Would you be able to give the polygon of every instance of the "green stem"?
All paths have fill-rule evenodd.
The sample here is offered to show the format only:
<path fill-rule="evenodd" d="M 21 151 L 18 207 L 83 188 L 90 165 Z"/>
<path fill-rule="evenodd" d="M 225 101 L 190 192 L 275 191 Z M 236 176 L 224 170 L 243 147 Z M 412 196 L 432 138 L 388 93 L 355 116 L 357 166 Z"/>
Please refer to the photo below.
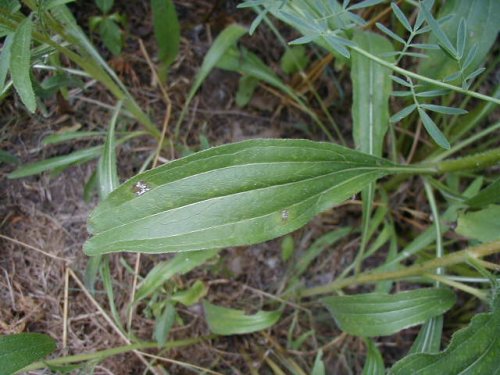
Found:
<path fill-rule="evenodd" d="M 351 49 L 363 55 L 379 64 L 391 69 L 396 72 L 402 75 L 409 77 L 441 87 L 447 89 L 480 99 L 486 101 L 498 104 L 500 104 L 500 99 L 495 98 L 487 95 L 464 89 L 460 87 L 452 85 L 430 78 L 415 73 L 399 67 L 380 58 L 356 46 L 351 46 Z"/>
<path fill-rule="evenodd" d="M 401 270 L 386 272 L 374 271 L 368 272 L 355 276 L 323 285 L 306 289 L 301 292 L 301 297 L 308 297 L 335 292 L 343 288 L 353 285 L 372 283 L 387 280 L 393 280 L 402 279 L 415 276 L 421 276 L 430 271 L 440 268 L 467 262 L 471 258 L 480 258 L 500 252 L 500 241 L 495 241 L 449 254 L 440 258 L 435 258 L 426 262 L 401 269 Z"/>
<path fill-rule="evenodd" d="M 442 173 L 459 171 L 468 170 L 480 169 L 499 164 L 500 162 L 500 148 L 496 148 L 485 152 L 472 155 L 457 159 L 451 160 L 447 160 L 436 163 L 433 165 L 436 167 L 437 171 Z"/>
<path fill-rule="evenodd" d="M 95 360 L 101 360 L 119 354 L 135 350 L 140 350 L 154 348 L 159 348 L 157 342 L 141 342 L 137 343 L 126 345 L 104 350 L 92 353 L 88 353 L 62 357 L 50 360 L 36 362 L 22 369 L 17 373 L 30 371 L 38 369 L 46 368 L 50 366 L 59 366 L 86 361 Z M 209 337 L 200 337 L 167 342 L 165 346 L 161 349 L 170 349 L 192 345 L 200 342 L 205 339 L 209 339 L 212 337 L 208 336 Z"/>

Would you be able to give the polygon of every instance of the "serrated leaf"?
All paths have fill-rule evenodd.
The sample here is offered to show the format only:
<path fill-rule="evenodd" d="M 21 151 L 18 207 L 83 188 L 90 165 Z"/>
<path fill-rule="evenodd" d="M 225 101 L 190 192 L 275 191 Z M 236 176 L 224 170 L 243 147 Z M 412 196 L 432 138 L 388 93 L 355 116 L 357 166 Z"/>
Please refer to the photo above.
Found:
<path fill-rule="evenodd" d="M 185 253 L 181 253 L 177 255 L 171 260 L 158 263 L 148 274 L 144 280 L 139 285 L 135 298 L 135 302 L 139 301 L 144 298 L 154 293 L 165 283 L 175 275 L 182 275 L 205 263 L 207 261 L 216 255 L 220 251 L 217 249 Z"/>
<path fill-rule="evenodd" d="M 440 315 L 449 309 L 455 302 L 455 294 L 448 289 L 440 288 L 423 288 L 390 295 L 386 294 L 373 293 L 344 296 L 338 296 L 323 298 L 322 300 L 336 321 L 339 328 L 348 334 L 367 337 L 391 335 L 403 329 L 420 324 L 432 317 Z"/>
<path fill-rule="evenodd" d="M 272 327 L 279 319 L 281 315 L 281 311 L 259 311 L 255 314 L 247 315 L 244 311 L 218 306 L 205 301 L 203 304 L 205 313 L 205 317 L 209 328 L 212 333 L 225 336 L 227 335 L 246 334 L 263 330 Z"/>
<path fill-rule="evenodd" d="M 123 41 L 122 36 L 122 31 L 118 25 L 114 21 L 109 18 L 104 18 L 99 24 L 99 33 L 105 46 L 112 54 L 116 56 L 121 53 Z"/>
<path fill-rule="evenodd" d="M 431 104 L 420 104 L 420 107 L 424 109 L 439 113 L 451 115 L 459 115 L 466 114 L 469 112 L 465 110 L 464 109 L 451 107 L 444 106 Z"/>
<path fill-rule="evenodd" d="M 31 44 L 31 37 L 33 24 L 31 18 L 25 18 L 18 26 L 13 38 L 10 57 L 10 73 L 15 88 L 23 103 L 30 112 L 34 113 L 36 109 L 36 100 L 30 76 L 31 64 L 30 62 L 31 52 L 30 48 Z"/>
<path fill-rule="evenodd" d="M 0 375 L 10 375 L 36 361 L 42 359 L 52 352 L 56 349 L 56 341 L 47 335 L 36 333 L 23 333 L 11 335 L 0 336 L 0 364 Z"/>
<path fill-rule="evenodd" d="M 158 56 L 161 62 L 167 66 L 169 66 L 174 61 L 178 54 L 180 45 L 180 27 L 175 8 L 175 6 L 172 0 L 151 0 L 151 6 L 153 22 L 154 34 L 158 51 Z"/>
<path fill-rule="evenodd" d="M 405 118 L 413 112 L 417 107 L 417 105 L 415 104 L 411 104 L 403 109 L 392 116 L 391 115 L 390 121 L 391 123 L 395 123 L 400 121 Z"/>
<path fill-rule="evenodd" d="M 408 374 L 419 375 L 450 374 L 498 374 L 498 354 L 500 350 L 500 298 L 496 297 L 493 306 L 492 312 L 479 314 L 473 317 L 470 323 L 467 327 L 456 332 L 453 336 L 450 344 L 443 352 L 436 354 L 416 354 L 408 356 L 396 363 L 390 371 L 391 375 L 404 375 Z"/>
<path fill-rule="evenodd" d="M 99 157 L 102 151 L 102 146 L 99 146 L 77 151 L 66 155 L 54 157 L 37 162 L 26 164 L 21 166 L 6 176 L 11 179 L 25 177 L 38 174 L 47 171 L 61 168 L 65 168 L 75 164 L 83 163 Z"/>
<path fill-rule="evenodd" d="M 381 354 L 379 350 L 372 339 L 368 338 L 365 338 L 365 342 L 367 347 L 367 352 L 365 361 L 363 369 L 363 375 L 385 375 L 385 368 L 383 359 Z"/>
<path fill-rule="evenodd" d="M 166 252 L 196 250 L 253 244 L 271 239 L 288 233 L 302 226 L 318 213 L 344 200 L 378 178 L 391 173 L 403 172 L 404 168 L 393 164 L 388 161 L 333 144 L 303 140 L 251 140 L 213 148 L 175 161 L 150 171 L 135 176 L 113 192 L 92 213 L 89 220 L 89 230 L 94 236 L 85 243 L 86 254 L 93 255 L 121 251 Z"/>
<path fill-rule="evenodd" d="M 456 230 L 456 232 L 466 237 L 478 240 L 482 242 L 488 242 L 500 239 L 500 205 L 490 205 L 489 207 L 475 212 L 470 212 L 460 213 L 458 217 L 458 224 Z"/>
<path fill-rule="evenodd" d="M 435 142 L 441 147 L 446 149 L 450 149 L 450 145 L 444 134 L 440 131 L 436 124 L 424 110 L 418 107 L 418 112 L 424 126 L 428 133 Z"/>
<path fill-rule="evenodd" d="M 410 32 L 413 30 L 408 19 L 407 18 L 398 6 L 397 3 L 391 2 L 391 7 L 393 11 L 394 14 L 399 21 L 405 28 L 407 30 Z"/>
<path fill-rule="evenodd" d="M 381 156 L 384 139 L 389 123 L 389 101 L 392 85 L 390 76 L 391 70 L 376 63 L 361 54 L 352 52 L 352 60 L 351 77 L 353 84 L 353 103 L 352 107 L 353 119 L 353 135 L 356 147 L 361 151 L 377 156 Z M 367 31 L 354 33 L 353 41 L 361 48 L 375 55 L 392 50 L 392 45 L 382 36 Z"/>
<path fill-rule="evenodd" d="M 442 18 L 447 15 L 453 16 L 446 24 L 442 26 L 442 30 L 447 34 L 452 43 L 456 43 L 456 37 L 461 18 L 464 18 L 467 26 L 467 36 L 464 50 L 465 60 L 470 59 L 468 63 L 463 62 L 462 66 L 465 76 L 479 67 L 486 60 L 486 56 L 494 44 L 500 29 L 500 24 L 498 21 L 498 14 L 500 14 L 500 2 L 496 0 L 475 0 L 465 1 L 456 0 L 452 1 L 446 1 L 440 11 L 439 16 Z M 457 68 L 457 62 L 441 51 L 431 51 L 431 52 L 428 60 L 422 62 L 419 68 L 419 73 L 427 77 L 438 79 L 442 79 L 453 73 Z M 434 42 L 435 38 L 431 35 L 430 42 Z"/>

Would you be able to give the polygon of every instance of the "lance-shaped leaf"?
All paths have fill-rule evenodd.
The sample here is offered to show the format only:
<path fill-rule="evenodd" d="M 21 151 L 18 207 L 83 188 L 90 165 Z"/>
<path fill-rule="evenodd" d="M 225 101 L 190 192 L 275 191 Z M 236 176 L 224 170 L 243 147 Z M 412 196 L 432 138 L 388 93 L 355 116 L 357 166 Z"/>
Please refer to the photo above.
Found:
<path fill-rule="evenodd" d="M 252 140 L 214 148 L 177 160 L 158 168 L 135 176 L 110 194 L 92 213 L 89 220 L 89 232 L 94 236 L 86 242 L 84 249 L 88 256 L 120 251 L 137 251 L 155 253 L 197 250 L 254 244 L 281 236 L 301 227 L 317 214 L 345 200 L 378 178 L 391 173 L 406 172 L 405 168 L 375 157 L 333 144 L 303 140 Z"/>
<path fill-rule="evenodd" d="M 369 337 L 391 335 L 403 329 L 423 323 L 430 318 L 441 314 L 448 310 L 455 302 L 455 295 L 451 290 L 442 288 L 425 288 L 423 289 L 413 290 L 390 295 L 388 294 L 373 293 L 344 296 L 327 297 L 322 300 L 336 321 L 339 327 L 345 332 L 352 335 Z"/>
<path fill-rule="evenodd" d="M 37 333 L 22 333 L 18 334 L 5 336 L 0 336 L 0 375 L 10 375 L 32 363 L 45 357 L 56 349 L 56 342 L 50 336 Z"/>
<path fill-rule="evenodd" d="M 455 333 L 452 338 L 450 345 L 443 352 L 435 354 L 420 353 L 408 356 L 400 361 L 391 369 L 390 374 L 396 375 L 411 374 L 417 375 L 432 374 L 498 374 L 500 346 L 500 299 L 498 295 L 494 302 L 492 312 L 476 315 L 471 321 L 469 326 Z"/>
<path fill-rule="evenodd" d="M 243 311 L 219 306 L 211 304 L 205 301 L 203 304 L 206 318 L 210 331 L 215 334 L 223 335 L 246 334 L 263 330 L 272 326 L 279 320 L 281 313 L 279 310 L 273 311 L 259 311 L 254 314 L 247 314 Z"/>

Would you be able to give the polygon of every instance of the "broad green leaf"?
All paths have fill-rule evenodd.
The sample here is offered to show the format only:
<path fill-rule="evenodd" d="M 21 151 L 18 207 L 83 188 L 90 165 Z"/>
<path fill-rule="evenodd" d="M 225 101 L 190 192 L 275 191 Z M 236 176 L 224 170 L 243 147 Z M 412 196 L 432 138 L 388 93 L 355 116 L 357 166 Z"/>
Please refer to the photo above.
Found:
<path fill-rule="evenodd" d="M 366 348 L 367 346 L 367 352 L 365 361 L 363 369 L 363 375 L 384 375 L 385 371 L 384 362 L 381 354 L 374 342 L 371 338 L 365 338 Z"/>
<path fill-rule="evenodd" d="M 198 303 L 201 298 L 205 297 L 208 292 L 208 287 L 200 280 L 196 280 L 195 282 L 189 289 L 177 292 L 171 296 L 171 300 L 178 302 L 186 306 L 190 306 L 196 303 Z"/>
<path fill-rule="evenodd" d="M 434 354 L 421 353 L 407 356 L 395 364 L 389 373 L 393 375 L 402 375 L 411 374 L 415 375 L 456 374 L 470 375 L 481 374 L 498 374 L 499 367 L 500 339 L 500 299 L 497 295 L 494 301 L 492 311 L 474 316 L 467 327 L 456 332 L 453 336 L 450 345 L 442 352 Z"/>
<path fill-rule="evenodd" d="M 456 232 L 466 237 L 478 240 L 482 242 L 488 242 L 500 239 L 500 205 L 490 205 L 490 206 L 479 211 L 460 213 L 458 217 L 458 224 L 456 230 Z"/>
<path fill-rule="evenodd" d="M 202 64 L 195 78 L 187 97 L 180 116 L 177 122 L 175 132 L 176 136 L 178 134 L 180 125 L 183 120 L 191 101 L 206 78 L 227 50 L 235 44 L 247 31 L 247 29 L 237 24 L 232 24 L 227 27 L 217 36 L 209 50 L 205 56 Z"/>
<path fill-rule="evenodd" d="M 323 361 L 322 360 L 323 353 L 322 349 L 320 349 L 317 354 L 315 360 L 312 371 L 311 370 L 311 375 L 324 375 L 326 374 L 325 370 L 325 366 Z"/>
<path fill-rule="evenodd" d="M 122 49 L 123 41 L 122 32 L 119 26 L 114 21 L 109 18 L 104 18 L 99 24 L 99 33 L 105 46 L 112 54 L 116 56 L 120 54 Z"/>
<path fill-rule="evenodd" d="M 287 74 L 291 74 L 295 73 L 300 70 L 302 70 L 307 66 L 308 62 L 308 57 L 306 52 L 306 48 L 303 46 L 293 46 L 295 47 L 288 48 L 283 55 L 280 62 L 281 69 Z"/>
<path fill-rule="evenodd" d="M 154 333 L 154 339 L 158 342 L 159 348 L 165 346 L 169 334 L 172 327 L 175 322 L 176 315 L 177 315 L 176 311 L 175 304 L 167 302 L 161 315 L 156 319 Z"/>
<path fill-rule="evenodd" d="M 30 75 L 31 67 L 30 59 L 31 57 L 31 52 L 30 48 L 31 44 L 31 37 L 33 25 L 31 18 L 25 18 L 19 25 L 14 35 L 11 48 L 10 63 L 10 73 L 15 88 L 23 103 L 30 112 L 34 113 L 36 109 L 36 100 Z"/>
<path fill-rule="evenodd" d="M 187 251 L 254 244 L 281 236 L 301 227 L 317 214 L 345 200 L 378 178 L 391 173 L 405 172 L 405 168 L 372 156 L 333 144 L 303 140 L 268 140 L 251 140 L 217 147 L 188 156 L 134 177 L 117 189 L 93 211 L 89 219 L 89 230 L 94 236 L 85 243 L 85 251 L 89 256 L 120 251 L 163 252 Z"/>
<path fill-rule="evenodd" d="M 19 178 L 34 175 L 51 170 L 68 167 L 72 165 L 86 162 L 99 157 L 102 151 L 102 146 L 93 147 L 76 151 L 70 154 L 55 157 L 36 162 L 23 165 L 18 168 L 7 176 L 9 178 Z"/>
<path fill-rule="evenodd" d="M 47 335 L 36 333 L 22 333 L 12 335 L 0 336 L 0 375 L 10 375 L 36 361 L 42 359 L 52 352 L 56 349 L 56 341 Z"/>
<path fill-rule="evenodd" d="M 214 250 L 209 250 L 177 254 L 175 257 L 170 260 L 159 263 L 151 270 L 143 281 L 139 285 L 135 298 L 136 302 L 156 292 L 158 288 L 162 287 L 164 283 L 170 279 L 175 275 L 182 275 L 203 264 L 218 253 L 220 251 L 216 249 Z"/>
<path fill-rule="evenodd" d="M 361 54 L 353 52 L 352 57 L 351 79 L 353 83 L 353 103 L 352 107 L 353 119 L 353 135 L 357 149 L 363 152 L 377 156 L 381 156 L 384 139 L 389 123 L 389 99 L 392 88 L 392 84 L 390 76 L 391 70 L 376 63 Z M 361 48 L 375 55 L 393 50 L 392 46 L 389 41 L 380 35 L 365 31 L 359 31 L 354 33 L 353 41 Z"/>
<path fill-rule="evenodd" d="M 252 76 L 246 75 L 239 78 L 238 90 L 236 94 L 235 103 L 240 107 L 245 107 L 249 103 L 253 96 L 255 90 L 259 84 L 259 80 Z"/>
<path fill-rule="evenodd" d="M 115 139 L 115 128 L 122 105 L 120 101 L 114 111 L 109 125 L 109 129 L 103 149 L 103 152 L 99 160 L 97 167 L 97 172 L 99 187 L 99 191 L 101 200 L 106 198 L 111 192 L 117 188 L 119 184 L 119 180 L 117 172 L 116 150 Z"/>
<path fill-rule="evenodd" d="M 0 148 L 0 162 L 11 164 L 17 164 L 19 163 L 19 159 L 14 155 L 4 150 L 1 150 Z"/>
<path fill-rule="evenodd" d="M 208 302 L 204 301 L 203 305 L 204 307 L 206 321 L 211 332 L 218 335 L 224 335 L 247 334 L 263 330 L 271 327 L 278 321 L 281 315 L 281 311 L 258 311 L 256 314 L 248 315 L 243 311 L 214 305 Z"/>
<path fill-rule="evenodd" d="M 425 128 L 428 133 L 435 142 L 441 147 L 446 149 L 450 149 L 450 145 L 444 134 L 441 132 L 435 123 L 427 113 L 422 109 L 418 107 L 418 112 Z"/>
<path fill-rule="evenodd" d="M 473 207 L 483 207 L 489 204 L 496 203 L 500 203 L 500 178 L 497 178 L 496 180 L 477 194 L 471 198 L 467 199 L 465 203 Z"/>
<path fill-rule="evenodd" d="M 439 351 L 441 342 L 443 322 L 443 315 L 437 316 L 430 319 L 423 324 L 417 336 L 410 349 L 409 354 L 418 353 L 434 353 Z"/>
<path fill-rule="evenodd" d="M 390 295 L 386 294 L 373 293 L 344 296 L 335 296 L 322 299 L 322 301 L 327 307 L 341 329 L 348 334 L 367 337 L 391 335 L 403 329 L 420 324 L 432 317 L 440 315 L 449 309 L 455 302 L 455 295 L 451 290 L 442 288 L 423 288 Z"/>
<path fill-rule="evenodd" d="M 158 50 L 158 57 L 165 67 L 171 66 L 178 54 L 180 43 L 180 27 L 175 8 L 175 6 L 172 0 L 151 0 L 151 7 L 153 22 L 154 34 Z"/>
<path fill-rule="evenodd" d="M 4 92 L 5 87 L 5 83 L 10 63 L 11 49 L 12 41 L 13 43 L 14 34 L 9 34 L 4 40 L 2 48 L 0 54 L 0 93 Z"/>
<path fill-rule="evenodd" d="M 460 21 L 463 17 L 467 26 L 467 36 L 464 50 L 466 55 L 475 49 L 475 53 L 471 54 L 470 61 L 465 72 L 466 75 L 475 70 L 486 60 L 486 56 L 496 41 L 497 35 L 500 29 L 500 24 L 498 21 L 498 14 L 500 14 L 500 2 L 497 0 L 471 0 L 467 1 L 455 0 L 450 1 L 446 1 L 440 12 L 439 17 L 443 17 L 447 15 L 452 15 L 452 18 L 441 27 L 444 33 L 448 36 L 452 43 L 456 43 L 457 30 L 460 24 Z M 458 70 L 457 62 L 441 50 L 437 50 L 429 52 L 429 58 L 421 62 L 419 73 L 427 77 L 438 79 L 443 79 Z M 432 43 L 436 40 L 434 36 L 431 36 L 429 41 Z"/>
<path fill-rule="evenodd" d="M 98 6 L 102 13 L 108 13 L 111 9 L 113 6 L 114 0 L 95 0 L 96 5 Z"/>

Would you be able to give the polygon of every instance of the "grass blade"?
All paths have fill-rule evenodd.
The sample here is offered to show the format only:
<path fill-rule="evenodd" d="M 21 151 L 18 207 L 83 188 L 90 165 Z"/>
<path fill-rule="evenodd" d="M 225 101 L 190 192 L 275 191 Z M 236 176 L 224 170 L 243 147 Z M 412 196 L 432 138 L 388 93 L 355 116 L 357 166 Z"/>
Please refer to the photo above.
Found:
<path fill-rule="evenodd" d="M 31 66 L 30 62 L 31 52 L 30 48 L 31 44 L 31 37 L 33 25 L 31 18 L 25 18 L 19 25 L 14 35 L 11 48 L 10 65 L 10 71 L 14 86 L 23 103 L 30 112 L 34 113 L 36 109 L 36 100 L 30 76 Z"/>
<path fill-rule="evenodd" d="M 263 330 L 272 327 L 279 319 L 282 313 L 278 310 L 274 311 L 259 311 L 256 313 L 248 316 L 244 311 L 217 306 L 205 301 L 203 304 L 208 327 L 212 333 L 220 335 L 225 335 L 246 334 Z"/>

